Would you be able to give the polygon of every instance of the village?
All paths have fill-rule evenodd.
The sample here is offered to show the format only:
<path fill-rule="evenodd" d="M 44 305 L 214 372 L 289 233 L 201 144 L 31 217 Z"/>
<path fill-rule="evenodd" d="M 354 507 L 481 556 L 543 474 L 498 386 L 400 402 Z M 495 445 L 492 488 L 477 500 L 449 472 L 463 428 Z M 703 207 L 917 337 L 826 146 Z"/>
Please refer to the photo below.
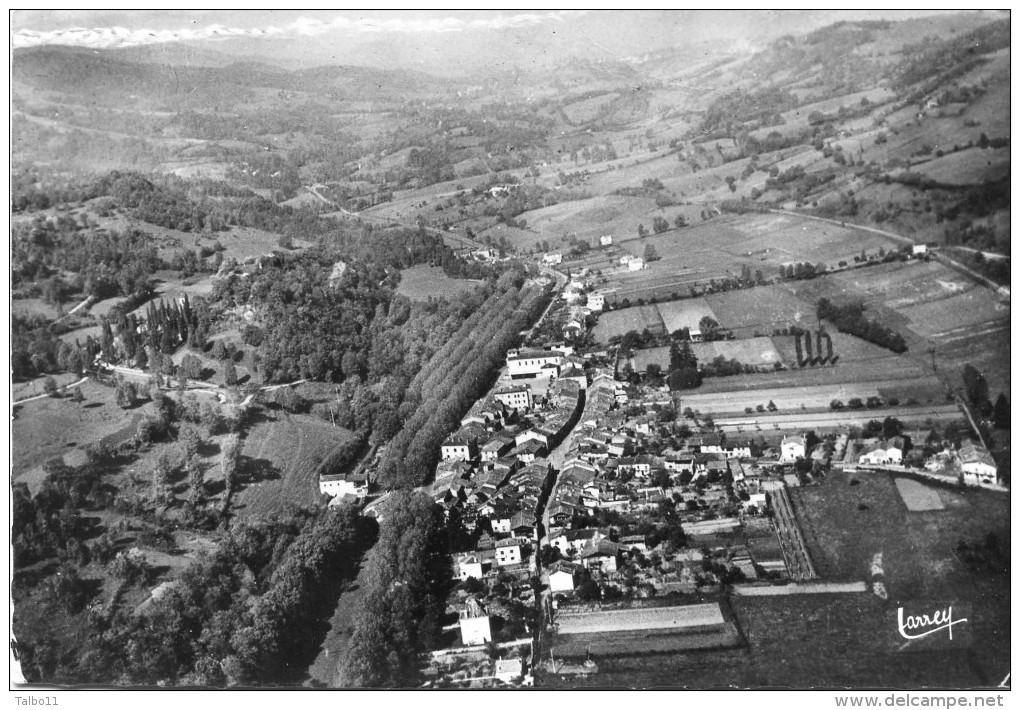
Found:
<path fill-rule="evenodd" d="M 723 432 L 712 420 L 688 409 L 681 413 L 677 394 L 664 385 L 619 378 L 617 350 L 579 345 L 602 307 L 602 296 L 584 276 L 570 280 L 524 347 L 510 350 L 495 385 L 461 418 L 460 427 L 443 441 L 433 483 L 425 488 L 460 535 L 450 562 L 455 584 L 447 601 L 446 647 L 433 651 L 422 672 L 430 687 L 479 687 L 533 685 L 536 671 L 562 678 L 597 674 L 593 653 L 624 653 L 628 634 L 644 634 L 641 649 L 670 653 L 735 647 L 743 643 L 738 629 L 724 611 L 725 591 L 737 588 L 745 594 L 770 593 L 767 588 L 814 584 L 828 590 L 813 564 L 788 492 L 832 475 L 887 471 L 929 480 L 999 488 L 995 463 L 982 446 L 968 441 L 957 451 L 942 442 L 913 445 L 901 427 L 840 428 L 824 431 Z M 385 497 L 374 497 L 369 474 L 358 471 L 320 478 L 320 491 L 338 502 L 367 502 L 364 513 L 383 518 Z M 834 588 L 863 592 L 863 582 Z"/>

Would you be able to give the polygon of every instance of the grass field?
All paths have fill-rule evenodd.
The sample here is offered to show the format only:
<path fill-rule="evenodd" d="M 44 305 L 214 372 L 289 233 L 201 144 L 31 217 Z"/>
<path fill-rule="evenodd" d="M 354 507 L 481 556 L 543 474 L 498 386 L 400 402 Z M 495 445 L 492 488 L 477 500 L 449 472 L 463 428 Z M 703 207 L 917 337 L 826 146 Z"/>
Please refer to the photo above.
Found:
<path fill-rule="evenodd" d="M 915 167 L 910 171 L 919 173 L 941 184 L 948 185 L 977 185 L 996 181 L 1008 175 L 1010 170 L 1010 148 L 987 149 L 971 148 L 939 157 Z"/>
<path fill-rule="evenodd" d="M 656 306 L 643 306 L 611 311 L 602 313 L 592 332 L 598 342 L 606 342 L 614 336 L 621 336 L 632 330 L 640 332 L 647 328 L 652 332 L 661 334 L 665 332 L 665 327 L 662 318 Z"/>
<path fill-rule="evenodd" d="M 756 332 L 765 335 L 771 334 L 774 329 L 798 325 L 804 327 L 814 320 L 815 305 L 801 300 L 781 286 L 764 286 L 708 295 L 704 299 L 716 315 L 716 319 L 725 327 L 732 330 L 738 338 L 751 336 Z"/>
<path fill-rule="evenodd" d="M 285 512 L 288 507 L 316 504 L 321 499 L 315 472 L 318 465 L 332 449 L 352 436 L 350 432 L 310 416 L 284 414 L 267 410 L 267 420 L 255 424 L 247 434 L 242 452 L 242 463 L 253 479 L 234 500 L 233 509 L 246 517 Z"/>
<path fill-rule="evenodd" d="M 401 271 L 401 279 L 397 288 L 397 292 L 413 300 L 425 300 L 430 297 L 448 298 L 476 288 L 479 283 L 475 281 L 449 278 L 440 267 L 418 265 Z"/>
<path fill-rule="evenodd" d="M 662 303 L 657 306 L 668 333 L 672 333 L 683 328 L 688 328 L 695 331 L 700 328 L 699 324 L 702 318 L 708 317 L 718 321 L 718 317 L 704 298 L 696 298 Z"/>
<path fill-rule="evenodd" d="M 65 395 L 59 399 L 45 398 L 17 406 L 11 426 L 12 479 L 19 480 L 27 474 L 31 477 L 30 486 L 37 482 L 30 472 L 40 473 L 42 465 L 52 458 L 68 455 L 81 450 L 104 437 L 115 433 L 130 423 L 137 413 L 150 413 L 148 403 L 131 410 L 121 409 L 114 401 L 114 389 L 90 380 L 81 386 L 85 400 L 79 405 Z"/>
<path fill-rule="evenodd" d="M 17 298 L 11 300 L 11 313 L 18 316 L 29 317 L 41 316 L 49 320 L 54 320 L 57 316 L 57 310 L 55 306 L 39 298 Z M 67 304 L 64 309 L 70 309 L 74 304 Z"/>

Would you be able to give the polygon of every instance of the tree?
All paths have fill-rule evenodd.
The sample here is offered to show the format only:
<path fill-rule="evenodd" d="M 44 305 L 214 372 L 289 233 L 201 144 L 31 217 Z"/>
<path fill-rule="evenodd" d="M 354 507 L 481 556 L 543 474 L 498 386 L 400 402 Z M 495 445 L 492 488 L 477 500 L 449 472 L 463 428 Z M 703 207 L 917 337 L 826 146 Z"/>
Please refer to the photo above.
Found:
<path fill-rule="evenodd" d="M 903 431 L 903 424 L 896 417 L 887 417 L 883 420 L 882 427 L 882 434 L 885 439 L 896 437 L 901 435 Z"/>
<path fill-rule="evenodd" d="M 1008 429 L 1010 426 L 1010 408 L 1009 403 L 1004 393 L 1000 393 L 995 402 L 993 410 L 993 420 L 997 429 Z"/>
<path fill-rule="evenodd" d="M 638 236 L 643 238 L 643 237 L 647 236 L 647 232 L 646 229 L 643 224 L 639 224 L 637 230 Z"/>
<path fill-rule="evenodd" d="M 668 220 L 661 216 L 657 216 L 653 218 L 653 230 L 656 234 L 665 232 L 669 229 L 669 225 Z"/>
<path fill-rule="evenodd" d="M 49 376 L 44 379 L 43 387 L 45 394 L 51 397 L 57 397 L 59 392 L 57 382 L 52 376 Z"/>
<path fill-rule="evenodd" d="M 660 259 L 659 255 L 653 244 L 647 243 L 644 249 L 643 257 L 645 262 L 650 262 L 655 261 Z"/>
<path fill-rule="evenodd" d="M 228 494 L 235 491 L 238 483 L 239 473 L 240 449 L 240 443 L 237 434 L 231 434 L 225 439 L 221 445 L 221 470 L 226 488 Z"/>
<path fill-rule="evenodd" d="M 187 353 L 183 358 L 180 365 L 180 372 L 185 378 L 196 380 L 201 379 L 202 371 L 202 363 L 201 359 L 192 353 Z"/>
<path fill-rule="evenodd" d="M 682 228 L 686 226 L 686 219 L 683 214 L 678 214 L 674 220 L 674 226 L 677 228 Z"/>
<path fill-rule="evenodd" d="M 125 409 L 134 406 L 137 397 L 135 385 L 122 379 L 117 384 L 115 392 L 115 400 L 118 406 Z"/>
<path fill-rule="evenodd" d="M 773 412 L 777 411 L 777 407 L 775 403 L 771 400 L 770 400 L 767 405 L 768 412 L 769 411 Z"/>
<path fill-rule="evenodd" d="M 224 376 L 224 381 L 227 386 L 232 386 L 237 384 L 238 378 L 236 368 L 232 360 L 227 360 L 224 366 L 223 374 Z"/>

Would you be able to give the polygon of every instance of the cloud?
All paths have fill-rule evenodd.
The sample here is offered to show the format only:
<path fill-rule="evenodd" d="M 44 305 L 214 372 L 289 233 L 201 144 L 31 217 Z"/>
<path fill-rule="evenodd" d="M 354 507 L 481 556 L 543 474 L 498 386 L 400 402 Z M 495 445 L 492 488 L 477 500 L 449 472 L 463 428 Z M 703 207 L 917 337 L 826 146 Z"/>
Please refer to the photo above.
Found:
<path fill-rule="evenodd" d="M 384 16 L 375 18 L 366 17 L 355 19 L 339 16 L 327 21 L 315 18 L 301 17 L 281 27 L 241 28 L 214 24 L 202 28 L 164 29 L 130 29 L 123 27 L 89 28 L 73 28 L 48 31 L 20 30 L 12 34 L 13 46 L 17 48 L 53 44 L 98 48 L 110 48 L 183 41 L 228 39 L 232 37 L 316 36 L 332 32 L 397 33 L 445 33 L 475 30 L 497 30 L 516 29 L 551 22 L 561 22 L 572 16 L 583 15 L 587 11 L 558 11 L 539 14 L 523 13 L 466 20 L 453 16 L 423 19 Z"/>

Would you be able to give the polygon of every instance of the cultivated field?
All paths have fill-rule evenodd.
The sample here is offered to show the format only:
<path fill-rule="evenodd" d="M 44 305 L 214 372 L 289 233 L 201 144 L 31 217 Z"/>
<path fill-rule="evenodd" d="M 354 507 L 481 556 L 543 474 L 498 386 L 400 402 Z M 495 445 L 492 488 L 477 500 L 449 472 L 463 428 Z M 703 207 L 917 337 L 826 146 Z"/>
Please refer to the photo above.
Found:
<path fill-rule="evenodd" d="M 727 360 L 735 359 L 743 364 L 766 366 L 783 361 L 782 357 L 773 345 L 772 340 L 767 337 L 759 337 L 739 340 L 727 340 L 693 344 L 692 349 L 699 362 L 704 363 L 721 356 Z"/>
<path fill-rule="evenodd" d="M 698 604 L 693 605 L 627 609 L 621 610 L 558 614 L 555 621 L 561 634 L 576 634 L 633 630 L 674 629 L 721 624 L 724 620 L 718 604 Z"/>
<path fill-rule="evenodd" d="M 706 413 L 742 413 L 745 407 L 752 407 L 774 401 L 780 414 L 796 413 L 803 409 L 814 410 L 820 409 L 827 410 L 832 399 L 840 399 L 845 403 L 852 398 L 859 398 L 865 401 L 871 396 L 877 396 L 888 388 L 929 387 L 936 386 L 928 378 L 916 381 L 882 380 L 869 382 L 840 381 L 829 384 L 778 387 L 742 390 L 733 386 L 735 382 L 752 378 L 766 383 L 771 374 L 706 378 L 701 388 L 680 393 L 684 408 L 688 407 Z M 833 372 L 839 368 L 816 368 L 812 370 L 796 371 L 790 374 L 817 372 Z M 933 404 L 945 404 L 944 400 Z M 843 412 L 844 416 L 851 413 Z"/>
<path fill-rule="evenodd" d="M 446 275 L 442 268 L 436 266 L 418 265 L 401 271 L 401 279 L 397 288 L 397 292 L 413 300 L 425 300 L 430 297 L 445 298 L 455 297 L 461 293 L 477 288 L 479 282 L 470 280 L 454 279 Z"/>
<path fill-rule="evenodd" d="M 315 470 L 332 449 L 352 436 L 350 432 L 310 416 L 289 415 L 267 410 L 268 419 L 251 427 L 244 441 L 242 467 L 251 480 L 240 494 L 234 498 L 233 509 L 246 517 L 284 512 L 291 506 L 311 505 L 319 502 L 320 496 Z"/>

